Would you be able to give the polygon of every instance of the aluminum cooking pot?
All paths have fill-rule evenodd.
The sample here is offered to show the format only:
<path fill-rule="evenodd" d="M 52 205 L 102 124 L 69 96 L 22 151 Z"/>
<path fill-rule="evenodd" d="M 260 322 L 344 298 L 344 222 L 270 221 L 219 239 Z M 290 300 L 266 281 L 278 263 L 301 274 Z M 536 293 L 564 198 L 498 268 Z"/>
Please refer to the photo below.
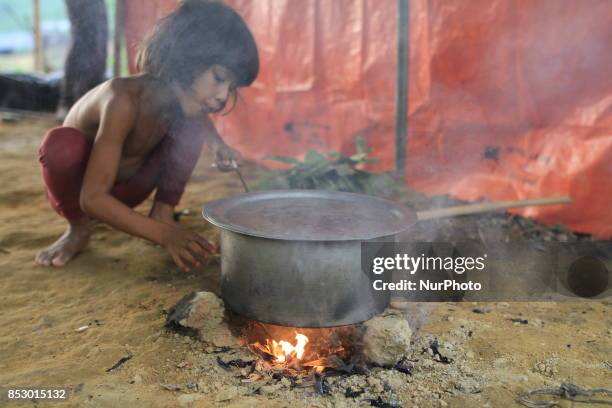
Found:
<path fill-rule="evenodd" d="M 389 293 L 385 291 L 374 291 L 369 276 L 361 270 L 361 243 L 365 241 L 393 242 L 396 234 L 409 228 L 417 219 L 416 213 L 408 208 L 390 201 L 367 195 L 340 192 L 309 190 L 280 190 L 242 194 L 208 203 L 203 211 L 204 218 L 221 229 L 221 295 L 228 308 L 239 314 L 262 322 L 297 327 L 326 327 L 353 324 L 366 320 L 383 311 L 389 301 Z"/>

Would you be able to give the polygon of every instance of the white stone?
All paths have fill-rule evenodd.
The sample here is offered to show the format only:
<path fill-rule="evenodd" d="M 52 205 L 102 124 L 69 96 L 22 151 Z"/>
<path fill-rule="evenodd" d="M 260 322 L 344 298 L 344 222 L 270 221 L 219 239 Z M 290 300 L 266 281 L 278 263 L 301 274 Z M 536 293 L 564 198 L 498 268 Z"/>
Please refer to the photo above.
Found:
<path fill-rule="evenodd" d="M 404 317 L 391 314 L 376 317 L 366 322 L 365 325 L 366 329 L 363 340 L 364 347 L 363 352 L 368 362 L 383 366 L 393 365 L 407 353 L 410 347 L 410 342 L 412 331 L 408 323 Z"/>
<path fill-rule="evenodd" d="M 233 336 L 224 320 L 225 314 L 225 309 L 223 301 L 215 294 L 211 292 L 202 291 L 190 295 L 180 300 L 171 312 L 169 319 L 181 326 L 197 330 L 199 339 L 204 342 L 219 347 L 227 346 L 234 347 L 239 345 L 237 339 Z"/>

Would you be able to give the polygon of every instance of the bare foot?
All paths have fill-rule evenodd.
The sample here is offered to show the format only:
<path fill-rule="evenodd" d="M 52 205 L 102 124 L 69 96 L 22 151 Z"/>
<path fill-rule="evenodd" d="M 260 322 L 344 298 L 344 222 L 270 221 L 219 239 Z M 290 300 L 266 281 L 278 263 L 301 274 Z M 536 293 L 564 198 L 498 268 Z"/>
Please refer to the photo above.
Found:
<path fill-rule="evenodd" d="M 180 226 L 180 224 L 174 217 L 174 207 L 157 201 L 155 201 L 149 213 L 149 217 L 155 220 L 163 223 L 170 224 L 176 226 Z"/>
<path fill-rule="evenodd" d="M 54 266 L 58 267 L 63 266 L 79 253 L 83 249 L 84 249 L 89 241 L 91 233 L 91 225 L 89 219 L 85 218 L 83 220 L 75 223 L 71 223 L 66 231 L 57 241 L 47 248 L 38 253 L 36 257 L 36 262 L 41 265 L 46 266 Z"/>

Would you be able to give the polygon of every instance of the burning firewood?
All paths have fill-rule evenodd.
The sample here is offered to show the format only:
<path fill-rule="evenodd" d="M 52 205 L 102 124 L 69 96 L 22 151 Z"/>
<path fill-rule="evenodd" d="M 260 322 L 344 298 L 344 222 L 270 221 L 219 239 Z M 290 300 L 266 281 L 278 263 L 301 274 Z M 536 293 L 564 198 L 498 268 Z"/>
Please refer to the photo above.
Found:
<path fill-rule="evenodd" d="M 349 373 L 355 373 L 355 365 L 349 361 L 354 354 L 361 331 L 359 327 L 349 327 L 314 329 L 290 328 L 254 322 L 250 322 L 243 329 L 242 336 L 249 349 L 264 360 L 272 367 L 281 367 L 291 372 L 310 371 L 320 373 L 327 370 Z"/>

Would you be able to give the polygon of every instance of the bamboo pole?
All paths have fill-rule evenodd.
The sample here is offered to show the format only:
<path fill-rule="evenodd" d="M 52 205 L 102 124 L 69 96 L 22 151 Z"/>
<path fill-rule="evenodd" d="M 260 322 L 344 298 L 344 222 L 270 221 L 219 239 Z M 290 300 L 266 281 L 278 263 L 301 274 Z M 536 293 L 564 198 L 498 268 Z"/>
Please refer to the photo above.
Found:
<path fill-rule="evenodd" d="M 33 0 L 33 23 L 32 30 L 33 28 L 34 46 L 34 70 L 40 72 L 44 70 L 43 58 L 42 35 L 41 31 L 40 6 L 40 0 Z"/>
<path fill-rule="evenodd" d="M 116 0 L 115 11 L 115 26 L 113 42 L 113 54 L 114 58 L 113 71 L 113 77 L 117 77 L 121 76 L 122 60 L 122 47 L 124 36 L 125 13 L 124 2 L 123 0 Z"/>
<path fill-rule="evenodd" d="M 444 208 L 425 210 L 416 212 L 419 220 L 425 220 L 463 215 L 487 212 L 521 207 L 532 206 L 550 205 L 567 204 L 573 202 L 569 196 L 562 196 L 560 197 L 551 197 L 532 199 L 515 200 L 495 202 L 486 202 L 455 206 Z"/>
<path fill-rule="evenodd" d="M 407 121 L 409 66 L 409 43 L 408 39 L 409 27 L 409 5 L 408 0 L 397 0 L 398 15 L 397 24 L 397 52 L 396 75 L 396 97 L 395 104 L 396 110 L 395 115 L 396 119 L 395 124 L 396 173 L 400 180 L 404 180 L 405 172 L 406 153 L 408 125 Z"/>

